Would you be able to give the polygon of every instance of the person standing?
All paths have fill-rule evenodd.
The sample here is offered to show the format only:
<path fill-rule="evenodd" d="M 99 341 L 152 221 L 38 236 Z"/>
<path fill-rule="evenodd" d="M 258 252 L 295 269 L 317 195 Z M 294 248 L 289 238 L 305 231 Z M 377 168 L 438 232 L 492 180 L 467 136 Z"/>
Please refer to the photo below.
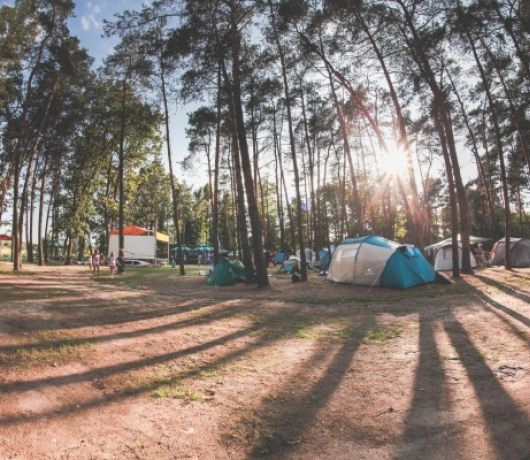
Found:
<path fill-rule="evenodd" d="M 88 257 L 88 262 L 89 268 L 92 273 L 93 270 L 93 256 L 91 252 Z"/>
<path fill-rule="evenodd" d="M 113 279 L 116 273 L 117 267 L 118 261 L 117 263 L 117 258 L 114 251 L 113 250 L 110 254 L 109 259 L 109 266 L 111 274 L 111 276 Z"/>
<path fill-rule="evenodd" d="M 96 250 L 93 256 L 92 261 L 93 271 L 94 275 L 95 275 L 99 276 L 100 272 L 101 254 L 100 256 L 99 250 Z"/>

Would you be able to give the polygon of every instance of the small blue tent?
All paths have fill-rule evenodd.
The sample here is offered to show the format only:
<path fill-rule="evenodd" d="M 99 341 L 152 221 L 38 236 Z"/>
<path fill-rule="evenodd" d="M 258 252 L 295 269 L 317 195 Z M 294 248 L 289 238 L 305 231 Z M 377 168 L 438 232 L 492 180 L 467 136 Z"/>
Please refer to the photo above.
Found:
<path fill-rule="evenodd" d="M 211 285 L 220 286 L 231 285 L 239 281 L 245 281 L 245 268 L 238 260 L 229 260 L 222 256 L 215 266 L 213 271 L 209 276 L 207 280 L 208 284 Z"/>
<path fill-rule="evenodd" d="M 365 237 L 345 239 L 336 247 L 331 259 L 327 278 L 332 281 L 370 286 L 379 286 L 403 288 L 434 282 L 436 278 L 436 272 L 420 252 L 418 248 L 412 245 L 402 245 L 379 236 L 371 235 Z"/>
<path fill-rule="evenodd" d="M 273 261 L 275 265 L 279 265 L 283 264 L 283 262 L 289 258 L 288 254 L 283 252 L 277 252 L 274 256 L 274 257 Z"/>
<path fill-rule="evenodd" d="M 326 270 L 328 269 L 331 257 L 331 251 L 328 249 L 321 249 L 319 253 L 319 266 L 320 270 Z"/>

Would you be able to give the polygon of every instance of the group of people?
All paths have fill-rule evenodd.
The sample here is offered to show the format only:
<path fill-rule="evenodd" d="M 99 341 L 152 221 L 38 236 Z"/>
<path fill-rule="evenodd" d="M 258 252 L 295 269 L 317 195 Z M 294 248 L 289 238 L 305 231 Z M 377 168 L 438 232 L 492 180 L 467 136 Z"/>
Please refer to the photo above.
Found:
<path fill-rule="evenodd" d="M 89 259 L 88 261 L 90 269 L 95 276 L 100 276 L 100 267 L 103 262 L 102 257 L 98 249 L 93 254 L 89 255 Z M 118 259 L 114 251 L 112 251 L 109 256 L 107 263 L 110 269 L 111 277 L 114 277 L 117 271 L 118 264 Z"/>

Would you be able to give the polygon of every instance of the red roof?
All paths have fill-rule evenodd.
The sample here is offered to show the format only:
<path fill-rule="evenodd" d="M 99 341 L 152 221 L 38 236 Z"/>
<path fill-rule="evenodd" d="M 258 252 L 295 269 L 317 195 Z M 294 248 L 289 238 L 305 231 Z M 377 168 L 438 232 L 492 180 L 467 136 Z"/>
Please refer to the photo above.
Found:
<path fill-rule="evenodd" d="M 133 235 L 137 236 L 146 235 L 152 235 L 152 231 L 149 230 L 138 226 L 130 225 L 123 228 L 124 231 L 124 235 L 128 235 L 129 236 Z M 115 235 L 119 234 L 119 229 L 115 229 L 111 231 L 111 234 Z"/>
<path fill-rule="evenodd" d="M 0 234 L 0 240 L 7 241 L 11 241 L 12 237 L 6 234 Z"/>

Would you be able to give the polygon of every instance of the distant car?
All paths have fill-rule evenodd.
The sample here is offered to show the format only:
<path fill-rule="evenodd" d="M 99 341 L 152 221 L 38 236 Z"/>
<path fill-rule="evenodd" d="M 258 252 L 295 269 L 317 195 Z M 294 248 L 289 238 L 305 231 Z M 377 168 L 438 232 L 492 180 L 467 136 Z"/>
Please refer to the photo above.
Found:
<path fill-rule="evenodd" d="M 141 260 L 129 259 L 125 259 L 124 262 L 125 266 L 151 266 L 152 264 L 148 262 Z"/>

